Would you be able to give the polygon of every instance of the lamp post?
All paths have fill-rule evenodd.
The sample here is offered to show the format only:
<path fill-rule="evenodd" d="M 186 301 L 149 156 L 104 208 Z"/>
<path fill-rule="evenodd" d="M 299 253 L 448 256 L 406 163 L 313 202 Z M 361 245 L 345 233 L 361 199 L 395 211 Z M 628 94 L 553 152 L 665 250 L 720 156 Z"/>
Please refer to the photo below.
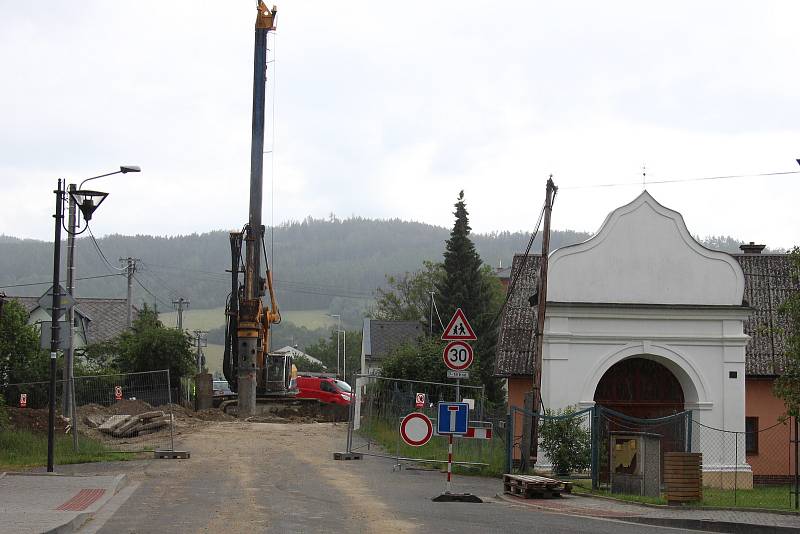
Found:
<path fill-rule="evenodd" d="M 340 337 L 339 335 L 341 331 L 341 314 L 331 314 L 330 316 L 338 319 L 337 332 L 337 361 L 336 374 L 339 378 L 340 364 Z"/>
<path fill-rule="evenodd" d="M 50 365 L 47 471 L 54 472 L 54 432 L 56 401 L 56 361 L 60 343 L 59 321 L 60 311 L 63 308 L 61 290 L 59 283 L 60 273 L 60 260 L 61 230 L 64 225 L 63 216 L 63 207 L 65 199 L 65 180 L 59 179 L 56 194 L 55 233 L 54 238 L 52 306 Z M 68 277 L 68 286 L 74 286 L 74 237 L 87 229 L 93 213 L 106 198 L 107 193 L 82 189 L 83 184 L 90 180 L 119 173 L 140 172 L 139 166 L 126 166 L 117 171 L 89 178 L 83 181 L 80 189 L 75 189 L 73 184 L 69 187 L 70 219 L 70 227 L 65 229 L 71 242 L 68 257 L 69 264 Z M 72 334 L 74 323 L 74 315 L 71 310 L 68 315 L 69 349 L 69 362 L 65 361 L 65 411 L 72 412 L 72 422 L 73 440 L 77 438 L 76 415 L 71 409 L 72 403 Z M 77 214 L 75 210 L 76 205 L 87 224 L 85 229 L 78 232 L 75 220 Z"/>

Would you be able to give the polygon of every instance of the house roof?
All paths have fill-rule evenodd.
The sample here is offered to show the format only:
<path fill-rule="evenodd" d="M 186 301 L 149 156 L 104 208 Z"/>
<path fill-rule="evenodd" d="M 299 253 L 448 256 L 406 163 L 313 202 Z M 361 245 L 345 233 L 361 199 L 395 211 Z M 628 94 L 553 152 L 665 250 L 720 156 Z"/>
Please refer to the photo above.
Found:
<path fill-rule="evenodd" d="M 751 337 L 746 348 L 746 363 L 745 368 L 747 376 L 775 376 L 783 372 L 789 323 L 778 312 L 779 305 L 786 300 L 792 291 L 800 291 L 800 285 L 790 277 L 790 257 L 785 254 L 732 254 L 744 271 L 744 304 L 752 308 L 753 312 L 744 323 L 744 332 Z M 527 299 L 536 292 L 540 255 L 516 255 L 512 265 L 512 283 L 518 271 L 520 275 L 511 293 L 502 317 L 497 348 L 496 375 L 531 375 L 535 348 L 532 344 L 532 334 L 535 324 L 535 313 Z"/>
<path fill-rule="evenodd" d="M 274 351 L 272 352 L 279 353 L 288 353 L 295 357 L 303 357 L 314 363 L 321 365 L 325 367 L 322 361 L 302 351 L 297 348 L 290 345 L 288 345 Z"/>
<path fill-rule="evenodd" d="M 110 340 L 117 336 L 127 329 L 127 299 L 93 298 L 76 298 L 75 312 L 89 320 L 87 332 L 87 342 L 91 344 Z M 38 297 L 7 297 L 21 303 L 29 314 L 38 308 Z M 133 318 L 135 321 L 138 311 L 134 306 Z"/>
<path fill-rule="evenodd" d="M 397 347 L 405 343 L 414 341 L 425 334 L 423 326 L 419 321 L 389 321 L 365 319 L 364 324 L 364 344 L 362 349 L 367 360 L 379 360 L 385 358 Z"/>

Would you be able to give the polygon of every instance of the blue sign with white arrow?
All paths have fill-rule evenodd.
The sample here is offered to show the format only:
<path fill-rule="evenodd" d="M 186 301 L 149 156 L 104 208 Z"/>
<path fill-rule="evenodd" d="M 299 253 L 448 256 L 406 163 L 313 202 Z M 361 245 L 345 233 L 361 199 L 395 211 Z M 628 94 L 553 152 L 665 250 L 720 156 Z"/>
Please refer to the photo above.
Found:
<path fill-rule="evenodd" d="M 469 404 L 462 402 L 438 402 L 438 409 L 437 433 L 441 435 L 460 434 L 466 434 L 468 430 L 469 408 Z"/>

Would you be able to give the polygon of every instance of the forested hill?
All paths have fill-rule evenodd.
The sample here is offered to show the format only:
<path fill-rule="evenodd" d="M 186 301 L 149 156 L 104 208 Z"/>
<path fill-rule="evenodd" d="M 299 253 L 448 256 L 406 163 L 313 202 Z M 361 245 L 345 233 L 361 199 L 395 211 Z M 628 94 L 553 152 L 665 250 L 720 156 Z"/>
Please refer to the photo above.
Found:
<path fill-rule="evenodd" d="M 280 304 L 286 310 L 321 309 L 362 306 L 370 301 L 376 288 L 384 284 L 386 273 L 400 273 L 418 269 L 424 260 L 440 261 L 449 230 L 427 224 L 397 220 L 372 220 L 357 218 L 319 220 L 309 219 L 276 227 L 273 235 L 267 230 L 266 247 L 271 260 Z M 93 277 L 77 281 L 77 295 L 125 298 L 126 281 L 120 270 L 120 258 L 133 257 L 139 259 L 134 286 L 135 302 L 157 302 L 160 309 L 172 309 L 171 301 L 179 296 L 191 301 L 191 307 L 197 309 L 223 306 L 229 290 L 230 249 L 227 230 L 172 237 L 110 235 L 97 240 L 106 262 L 88 236 L 76 240 L 77 278 Z M 52 243 L 0 236 L 0 291 L 10 295 L 39 295 L 45 291 L 52 276 Z M 509 266 L 514 254 L 524 251 L 530 235 L 520 232 L 504 232 L 491 234 L 473 234 L 472 238 L 484 262 L 493 266 Z M 551 248 L 586 240 L 589 233 L 556 230 L 551 237 Z M 708 245 L 733 251 L 740 243 L 729 238 L 717 238 Z M 541 250 L 538 237 L 533 250 Z M 62 266 L 62 280 L 66 271 Z"/>

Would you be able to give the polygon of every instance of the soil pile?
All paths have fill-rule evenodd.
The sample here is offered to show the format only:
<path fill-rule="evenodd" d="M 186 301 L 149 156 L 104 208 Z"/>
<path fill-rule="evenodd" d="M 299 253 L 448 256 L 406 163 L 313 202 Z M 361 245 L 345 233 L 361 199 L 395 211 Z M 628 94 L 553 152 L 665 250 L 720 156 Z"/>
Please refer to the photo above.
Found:
<path fill-rule="evenodd" d="M 48 432 L 49 413 L 48 409 L 37 409 L 8 407 L 7 410 L 11 427 L 16 429 L 33 431 L 34 432 Z M 57 414 L 55 420 L 55 432 L 64 434 L 69 425 L 69 421 Z"/>

